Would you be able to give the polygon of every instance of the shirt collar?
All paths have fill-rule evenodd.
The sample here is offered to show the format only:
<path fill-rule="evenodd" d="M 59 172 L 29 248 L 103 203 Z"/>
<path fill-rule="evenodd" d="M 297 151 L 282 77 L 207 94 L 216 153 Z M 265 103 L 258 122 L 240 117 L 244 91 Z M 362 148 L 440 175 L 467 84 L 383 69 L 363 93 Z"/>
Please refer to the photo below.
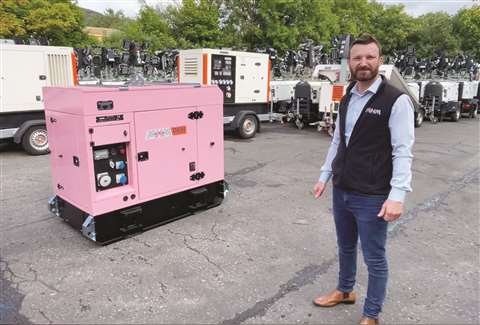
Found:
<path fill-rule="evenodd" d="M 352 87 L 351 92 L 352 93 L 358 95 L 358 96 L 362 96 L 368 93 L 369 92 L 375 94 L 378 90 L 382 81 L 382 79 L 380 75 L 378 75 L 376 80 L 374 82 L 365 92 L 361 93 L 357 90 L 357 86 Z"/>

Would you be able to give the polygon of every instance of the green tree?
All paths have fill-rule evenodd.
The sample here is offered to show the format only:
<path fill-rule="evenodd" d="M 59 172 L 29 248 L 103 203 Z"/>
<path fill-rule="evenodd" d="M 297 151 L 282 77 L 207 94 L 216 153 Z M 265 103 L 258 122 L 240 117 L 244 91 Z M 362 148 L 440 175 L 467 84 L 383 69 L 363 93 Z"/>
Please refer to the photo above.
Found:
<path fill-rule="evenodd" d="M 261 2 L 260 0 L 217 0 L 217 5 L 219 9 L 223 41 L 221 45 L 238 49 L 252 49 L 258 46 L 262 38 L 261 19 L 259 14 Z"/>
<path fill-rule="evenodd" d="M 382 5 L 375 2 L 371 3 L 367 0 L 334 0 L 332 8 L 333 12 L 338 18 L 338 22 L 339 26 L 338 30 L 339 34 L 350 34 L 357 37 L 360 34 L 370 30 L 370 27 L 375 11 L 382 7 Z"/>
<path fill-rule="evenodd" d="M 68 0 L 3 0 L 0 4 L 0 27 L 0 36 L 6 38 L 45 38 L 49 40 L 51 45 L 68 46 L 84 46 L 89 44 L 93 41 L 82 31 L 83 27 L 83 12 L 74 4 Z"/>
<path fill-rule="evenodd" d="M 120 47 L 123 39 L 127 39 L 131 41 L 148 43 L 151 51 L 167 48 L 172 48 L 176 47 L 176 42 L 172 35 L 167 23 L 163 17 L 154 9 L 148 6 L 144 6 L 140 11 L 136 20 L 127 21 L 127 22 L 120 26 L 120 33 L 115 33 L 103 41 L 105 46 Z"/>
<path fill-rule="evenodd" d="M 453 19 L 454 23 L 453 22 L 454 33 L 460 41 L 460 46 L 463 51 L 468 54 L 474 56 L 477 61 L 480 61 L 480 7 L 478 5 L 468 9 L 462 9 L 455 15 Z"/>
<path fill-rule="evenodd" d="M 22 20 L 16 17 L 13 13 L 7 12 L 2 10 L 0 13 L 0 36 L 5 37 L 23 37 L 27 34 L 23 24 Z M 2 5 L 0 2 L 0 9 Z"/>
<path fill-rule="evenodd" d="M 453 33 L 453 20 L 451 16 L 443 12 L 439 12 L 435 13 L 429 13 L 421 16 L 416 19 L 418 25 L 415 31 L 409 36 L 409 40 L 415 47 L 417 51 L 417 56 L 422 57 L 430 57 L 437 53 L 444 53 L 449 56 L 452 56 L 457 54 L 459 50 L 459 41 Z"/>
<path fill-rule="evenodd" d="M 290 48 L 295 48 L 303 41 L 308 38 L 317 43 L 322 42 L 327 44 L 338 29 L 338 21 L 331 11 L 331 1 L 313 0 L 264 0 L 259 8 L 260 26 L 261 34 L 258 45 L 263 47 L 272 46 L 281 51 Z"/>
<path fill-rule="evenodd" d="M 227 46 L 251 49 L 259 47 L 273 47 L 282 52 L 287 49 L 297 47 L 299 43 L 308 38 L 316 42 L 329 43 L 330 39 L 338 31 L 338 19 L 332 12 L 333 0 L 265 0 L 261 1 L 255 0 L 219 0 L 222 25 L 222 32 L 226 40 Z"/>
<path fill-rule="evenodd" d="M 184 0 L 181 6 L 169 6 L 164 15 L 168 22 L 173 34 L 177 38 L 178 46 L 183 48 L 200 47 L 218 47 L 221 42 L 220 17 L 219 8 L 216 2 L 212 0 Z"/>
<path fill-rule="evenodd" d="M 372 11 L 371 24 L 367 30 L 367 31 L 378 39 L 382 46 L 383 53 L 387 55 L 392 54 L 395 49 L 405 49 L 408 45 L 408 37 L 416 32 L 416 27 L 415 19 L 404 12 L 404 5 L 385 6 L 373 3 L 372 6 L 377 7 Z"/>

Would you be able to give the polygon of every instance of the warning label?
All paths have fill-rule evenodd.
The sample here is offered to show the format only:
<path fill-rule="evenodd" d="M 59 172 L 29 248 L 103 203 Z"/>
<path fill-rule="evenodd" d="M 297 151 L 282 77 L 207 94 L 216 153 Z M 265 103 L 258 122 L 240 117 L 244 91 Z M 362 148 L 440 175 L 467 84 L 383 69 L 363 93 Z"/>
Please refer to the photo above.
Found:
<path fill-rule="evenodd" d="M 147 130 L 145 139 L 148 141 L 149 140 L 153 140 L 159 138 L 165 138 L 186 134 L 187 132 L 186 126 L 177 126 L 179 127 L 165 128 L 160 128 Z"/>

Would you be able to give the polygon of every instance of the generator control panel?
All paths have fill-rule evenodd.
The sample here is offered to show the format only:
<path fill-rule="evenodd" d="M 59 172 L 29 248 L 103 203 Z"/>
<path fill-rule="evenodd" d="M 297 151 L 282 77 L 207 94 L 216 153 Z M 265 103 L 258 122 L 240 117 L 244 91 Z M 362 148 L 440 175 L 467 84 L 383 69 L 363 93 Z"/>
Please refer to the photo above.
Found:
<path fill-rule="evenodd" d="M 224 103 L 235 103 L 235 56 L 224 55 L 212 54 L 211 77 L 211 84 L 217 85 L 222 91 L 224 96 Z"/>
<path fill-rule="evenodd" d="M 126 143 L 118 143 L 116 144 L 112 144 L 93 147 L 94 173 L 96 184 L 96 192 L 101 191 L 121 186 L 128 185 L 128 174 L 126 150 Z"/>

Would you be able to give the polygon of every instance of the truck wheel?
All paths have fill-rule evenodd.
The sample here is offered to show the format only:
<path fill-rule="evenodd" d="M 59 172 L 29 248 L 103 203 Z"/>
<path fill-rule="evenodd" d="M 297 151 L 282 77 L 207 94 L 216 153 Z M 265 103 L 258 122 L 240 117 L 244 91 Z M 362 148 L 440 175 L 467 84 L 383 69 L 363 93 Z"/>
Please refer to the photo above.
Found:
<path fill-rule="evenodd" d="M 257 131 L 258 127 L 258 123 L 256 117 L 252 115 L 245 115 L 241 120 L 239 125 L 238 132 L 239 136 L 244 139 L 246 139 L 254 137 Z"/>
<path fill-rule="evenodd" d="M 418 113 L 416 114 L 415 123 L 415 127 L 417 128 L 421 126 L 423 122 L 425 113 L 424 113 L 423 109 L 419 109 Z"/>
<path fill-rule="evenodd" d="M 25 133 L 22 138 L 22 146 L 26 152 L 32 155 L 41 155 L 49 153 L 48 137 L 47 133 L 46 126 L 42 125 L 37 125 L 29 128 Z"/>
<path fill-rule="evenodd" d="M 455 112 L 451 114 L 451 121 L 456 122 L 460 119 L 461 115 L 461 112 L 459 106 Z"/>

